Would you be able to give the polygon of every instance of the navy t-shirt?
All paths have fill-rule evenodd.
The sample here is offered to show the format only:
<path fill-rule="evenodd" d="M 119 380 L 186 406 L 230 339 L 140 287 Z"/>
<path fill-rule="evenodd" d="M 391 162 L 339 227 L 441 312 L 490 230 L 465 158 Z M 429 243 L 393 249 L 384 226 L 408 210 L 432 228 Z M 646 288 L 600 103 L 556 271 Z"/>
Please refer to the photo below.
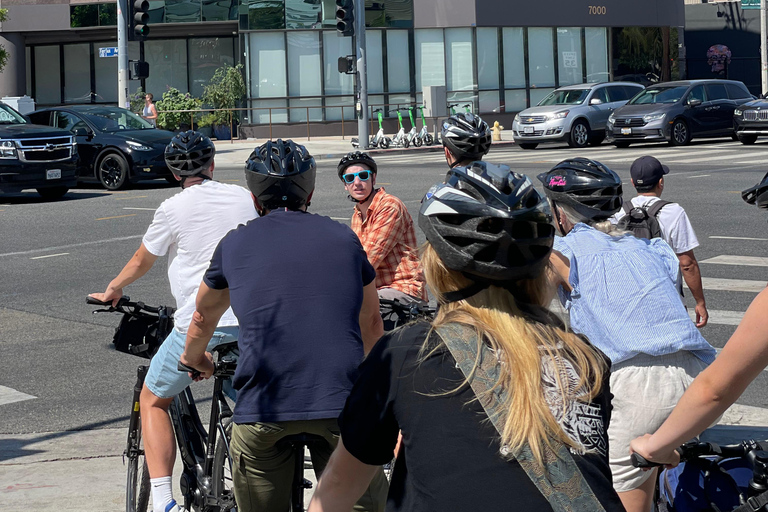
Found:
<path fill-rule="evenodd" d="M 240 326 L 239 341 L 240 356 L 233 384 L 239 392 L 233 419 L 238 423 L 290 421 L 337 418 L 358 375 L 357 367 L 363 358 L 363 347 L 359 324 L 359 315 L 363 297 L 363 287 L 375 280 L 375 273 L 358 238 L 350 228 L 326 217 L 298 211 L 275 210 L 228 233 L 219 243 L 203 280 L 213 289 L 229 288 L 231 304 Z"/>

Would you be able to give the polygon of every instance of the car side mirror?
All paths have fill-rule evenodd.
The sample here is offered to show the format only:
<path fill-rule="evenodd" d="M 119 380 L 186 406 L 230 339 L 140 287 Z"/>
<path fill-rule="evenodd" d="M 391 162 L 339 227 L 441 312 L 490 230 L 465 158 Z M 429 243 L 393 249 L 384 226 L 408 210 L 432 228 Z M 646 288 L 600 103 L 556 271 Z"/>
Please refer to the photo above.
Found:
<path fill-rule="evenodd" d="M 78 127 L 73 130 L 73 134 L 76 136 L 86 136 L 88 135 L 88 131 L 86 128 L 82 127 Z"/>
<path fill-rule="evenodd" d="M 689 100 L 688 101 L 688 106 L 692 108 L 694 108 L 699 106 L 702 104 L 702 100 L 700 99 L 691 99 Z"/>
<path fill-rule="evenodd" d="M 30 124 L 34 124 L 33 123 L 31 119 L 28 115 L 24 114 L 22 114 L 23 119 L 28 123 Z"/>
<path fill-rule="evenodd" d="M 592 98 L 589 103 L 591 105 L 599 105 L 603 103 L 599 98 Z"/>

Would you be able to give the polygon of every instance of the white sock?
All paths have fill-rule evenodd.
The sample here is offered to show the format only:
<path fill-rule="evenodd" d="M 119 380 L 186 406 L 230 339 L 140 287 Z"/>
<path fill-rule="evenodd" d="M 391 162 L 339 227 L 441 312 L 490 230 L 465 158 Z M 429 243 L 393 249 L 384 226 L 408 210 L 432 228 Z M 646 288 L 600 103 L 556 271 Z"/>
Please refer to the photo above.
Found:
<path fill-rule="evenodd" d="M 171 476 L 165 476 L 167 477 L 154 478 L 150 479 L 151 490 L 153 503 L 153 512 L 165 512 L 167 507 L 173 500 L 171 480 Z"/>

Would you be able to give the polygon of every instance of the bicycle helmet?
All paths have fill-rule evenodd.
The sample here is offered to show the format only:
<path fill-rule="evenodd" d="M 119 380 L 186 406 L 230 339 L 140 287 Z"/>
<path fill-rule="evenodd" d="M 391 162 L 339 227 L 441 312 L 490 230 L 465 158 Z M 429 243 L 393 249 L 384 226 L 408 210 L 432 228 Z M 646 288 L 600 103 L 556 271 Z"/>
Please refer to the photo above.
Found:
<path fill-rule="evenodd" d="M 580 215 L 586 219 L 596 221 L 607 219 L 618 211 L 622 205 L 622 182 L 616 173 L 599 162 L 583 158 L 575 158 L 561 161 L 549 171 L 538 175 L 538 179 L 543 183 L 546 195 L 554 202 L 570 206 Z"/>
<path fill-rule="evenodd" d="M 535 277 L 545 268 L 554 240 L 554 229 L 548 203 L 536 190 L 527 176 L 513 172 L 505 165 L 499 166 L 479 161 L 468 166 L 455 168 L 448 172 L 445 183 L 432 187 L 423 200 L 419 215 L 419 224 L 427 239 L 447 268 L 460 272 L 476 284 L 465 289 L 445 294 L 444 300 L 449 302 L 466 298 L 491 285 L 506 286 L 520 280 Z"/>
<path fill-rule="evenodd" d="M 479 160 L 490 150 L 492 139 L 490 128 L 479 116 L 469 113 L 458 113 L 445 120 L 442 125 L 441 136 L 443 145 L 448 148 L 459 162 L 467 160 Z"/>
<path fill-rule="evenodd" d="M 247 186 L 263 208 L 272 209 L 283 207 L 290 209 L 298 209 L 305 205 L 309 206 L 309 199 L 315 187 L 316 167 L 315 161 L 304 146 L 295 143 L 291 140 L 278 140 L 268 141 L 254 150 L 246 162 L 245 173 Z"/>
<path fill-rule="evenodd" d="M 768 172 L 758 184 L 743 191 L 741 194 L 744 201 L 751 205 L 756 204 L 761 209 L 768 209 Z"/>
<path fill-rule="evenodd" d="M 377 165 L 373 158 L 368 153 L 357 151 L 355 152 L 351 152 L 347 154 L 340 160 L 337 168 L 339 179 L 343 179 L 342 176 L 345 170 L 351 165 L 360 164 L 367 166 L 373 173 L 377 173 Z"/>
<path fill-rule="evenodd" d="M 209 138 L 198 132 L 191 130 L 186 130 L 175 135 L 166 147 L 164 154 L 167 166 L 177 178 L 196 176 L 210 168 L 215 156 L 215 146 Z"/>

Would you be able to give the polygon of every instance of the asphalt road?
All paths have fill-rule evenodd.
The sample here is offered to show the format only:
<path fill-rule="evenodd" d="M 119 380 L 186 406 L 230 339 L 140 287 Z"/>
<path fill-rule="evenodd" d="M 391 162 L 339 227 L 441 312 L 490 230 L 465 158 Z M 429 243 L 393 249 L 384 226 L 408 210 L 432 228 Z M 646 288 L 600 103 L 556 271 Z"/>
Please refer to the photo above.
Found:
<path fill-rule="evenodd" d="M 4 362 L 0 380 L 0 434 L 23 433 L 115 427 L 126 425 L 130 399 L 138 359 L 108 348 L 119 316 L 107 314 L 94 315 L 83 299 L 88 293 L 102 291 L 135 251 L 157 205 L 179 190 L 161 181 L 141 184 L 123 192 L 109 193 L 93 185 L 72 190 L 63 201 L 44 202 L 33 192 L 0 198 L 0 343 Z M 632 194 L 628 171 L 633 158 L 652 153 L 673 169 L 666 179 L 664 198 L 681 203 L 687 210 L 702 246 L 695 251 L 705 278 L 705 293 L 713 321 L 701 332 L 715 347 L 722 347 L 734 330 L 739 317 L 768 278 L 768 227 L 766 214 L 742 202 L 738 192 L 760 181 L 768 165 L 768 140 L 752 146 L 723 140 L 699 142 L 684 148 L 670 148 L 665 145 L 635 146 L 623 151 L 609 146 L 576 151 L 560 146 L 541 147 L 531 152 L 515 147 L 492 152 L 487 160 L 506 164 L 533 177 L 566 157 L 583 156 L 599 159 L 617 171 L 627 183 L 626 194 Z M 415 217 L 425 190 L 444 177 L 447 167 L 440 153 L 379 156 L 379 184 L 402 199 Z M 310 210 L 347 223 L 352 208 L 336 175 L 335 162 L 320 159 L 317 186 Z M 149 304 L 172 303 L 165 272 L 166 260 L 161 258 L 148 275 L 125 290 L 128 295 Z M 740 400 L 742 404 L 768 408 L 766 373 L 762 374 Z M 218 180 L 244 185 L 242 166 L 218 164 L 215 173 Z M 206 385 L 195 388 L 204 398 Z M 417 230 L 420 243 L 424 236 Z"/>

